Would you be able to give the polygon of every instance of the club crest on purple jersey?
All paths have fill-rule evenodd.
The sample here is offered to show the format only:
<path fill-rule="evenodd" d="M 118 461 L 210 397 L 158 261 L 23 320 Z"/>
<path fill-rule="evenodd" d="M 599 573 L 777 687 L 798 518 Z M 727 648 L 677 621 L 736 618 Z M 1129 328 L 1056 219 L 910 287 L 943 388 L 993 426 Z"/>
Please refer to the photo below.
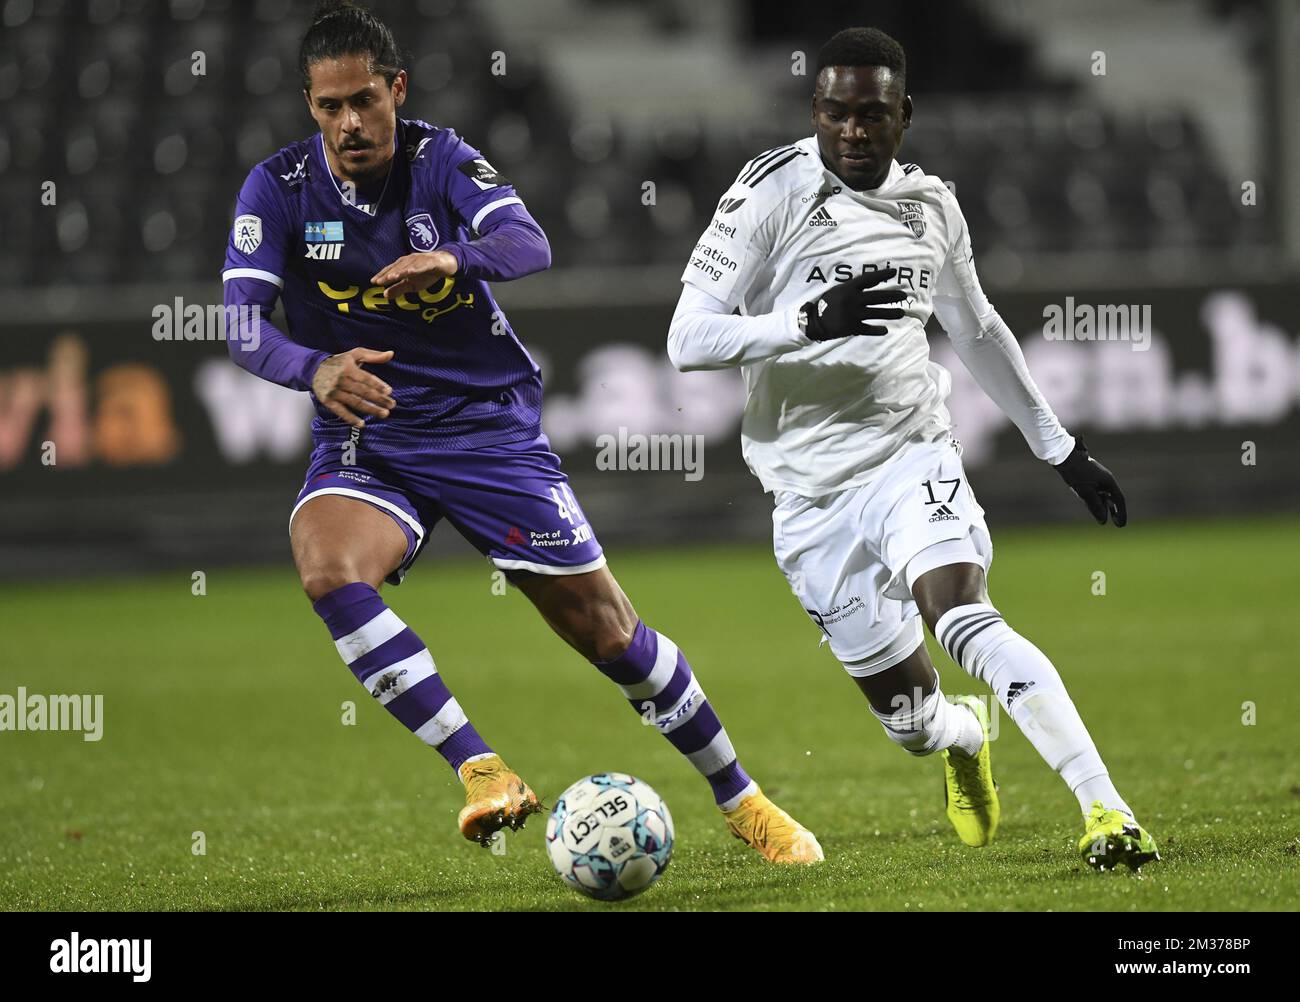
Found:
<path fill-rule="evenodd" d="M 439 235 L 431 215 L 427 212 L 414 215 L 406 220 L 409 240 L 412 248 L 417 252 L 425 252 L 434 250 L 439 241 Z"/>

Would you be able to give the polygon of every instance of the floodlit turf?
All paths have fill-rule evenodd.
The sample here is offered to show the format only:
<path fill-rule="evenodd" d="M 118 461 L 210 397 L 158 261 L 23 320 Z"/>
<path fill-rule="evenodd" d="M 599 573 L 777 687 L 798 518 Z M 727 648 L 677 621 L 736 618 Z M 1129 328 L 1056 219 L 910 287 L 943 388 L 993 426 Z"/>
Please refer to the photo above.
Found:
<path fill-rule="evenodd" d="M 496 597 L 486 563 L 421 564 L 388 601 L 429 643 L 441 672 L 482 733 L 547 800 L 585 773 L 619 769 L 646 779 L 667 800 L 676 821 L 677 851 L 662 881 L 641 897 L 621 906 L 588 901 L 561 885 L 544 856 L 541 818 L 495 855 L 462 841 L 454 824 L 463 797 L 449 769 L 366 696 L 340 662 L 289 569 L 209 572 L 206 597 L 193 597 L 189 575 L 0 588 L 5 641 L 0 692 L 103 693 L 106 729 L 98 744 L 69 733 L 0 733 L 0 906 L 9 909 L 1051 909 L 1055 910 L 1292 909 L 1300 901 L 1295 606 L 1300 584 L 1294 519 L 1098 528 L 1082 519 L 1068 530 L 996 531 L 992 597 L 1010 621 L 1057 663 L 1117 782 L 1159 842 L 1165 859 L 1134 875 L 1086 871 L 1073 850 L 1081 829 L 1073 798 L 1005 718 L 992 755 L 1004 807 L 997 842 L 982 851 L 961 846 L 943 815 L 941 761 L 910 758 L 886 739 L 761 547 L 615 552 L 610 563 L 642 615 L 683 647 L 752 773 L 772 797 L 817 833 L 829 859 L 817 868 L 773 868 L 726 833 L 702 779 L 622 701 L 614 687 L 552 636 L 518 592 Z M 946 692 L 985 691 L 940 655 Z M 356 700 L 356 725 L 343 725 L 341 704 Z M 1093 595 L 1093 572 L 1105 572 L 1105 596 Z M 191 852 L 201 831 L 207 854 Z"/>

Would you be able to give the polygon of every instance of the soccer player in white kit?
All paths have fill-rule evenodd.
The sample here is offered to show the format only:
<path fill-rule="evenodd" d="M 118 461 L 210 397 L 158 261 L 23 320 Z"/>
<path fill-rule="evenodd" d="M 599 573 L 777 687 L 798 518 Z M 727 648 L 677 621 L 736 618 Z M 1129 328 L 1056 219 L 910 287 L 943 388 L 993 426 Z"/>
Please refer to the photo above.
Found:
<path fill-rule="evenodd" d="M 990 765 L 988 709 L 975 695 L 946 699 L 923 641 L 922 620 L 962 669 L 986 683 L 1029 741 L 1078 798 L 1086 829 L 1078 850 L 1098 870 L 1159 859 L 1156 845 L 1119 794 L 1053 663 L 1006 622 L 985 589 L 993 549 L 982 511 L 969 486 L 946 406 L 951 376 L 930 360 L 924 324 L 935 313 L 964 365 L 1020 430 L 1036 457 L 1053 465 L 1100 523 L 1126 524 L 1125 502 L 1114 477 L 1065 430 L 1034 383 L 1015 338 L 984 295 L 976 275 L 969 233 L 955 197 L 939 179 L 895 158 L 912 117 L 902 47 L 878 29 L 850 28 L 833 36 L 820 51 L 811 112 L 815 135 L 761 154 L 744 166 L 691 255 L 669 334 L 668 353 L 679 370 L 740 367 L 748 390 L 741 443 L 748 466 L 774 496 L 774 549 L 791 588 L 861 690 L 890 738 L 915 756 L 940 752 L 945 766 L 948 817 L 966 845 L 986 846 L 996 833 L 1000 810 Z"/>

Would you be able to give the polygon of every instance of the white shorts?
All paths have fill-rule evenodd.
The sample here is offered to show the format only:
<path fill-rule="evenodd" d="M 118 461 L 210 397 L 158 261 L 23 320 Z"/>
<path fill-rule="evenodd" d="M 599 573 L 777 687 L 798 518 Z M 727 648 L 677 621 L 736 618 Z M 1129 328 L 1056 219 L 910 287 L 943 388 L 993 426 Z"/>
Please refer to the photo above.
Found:
<path fill-rule="evenodd" d="M 814 499 L 778 490 L 773 515 L 775 556 L 794 593 L 841 663 L 858 662 L 850 674 L 871 675 L 898 663 L 923 642 L 922 623 L 910 586 L 921 573 L 950 563 L 975 562 L 989 570 L 993 549 L 983 513 L 967 481 L 956 440 L 909 444 L 888 460 L 868 484 Z"/>

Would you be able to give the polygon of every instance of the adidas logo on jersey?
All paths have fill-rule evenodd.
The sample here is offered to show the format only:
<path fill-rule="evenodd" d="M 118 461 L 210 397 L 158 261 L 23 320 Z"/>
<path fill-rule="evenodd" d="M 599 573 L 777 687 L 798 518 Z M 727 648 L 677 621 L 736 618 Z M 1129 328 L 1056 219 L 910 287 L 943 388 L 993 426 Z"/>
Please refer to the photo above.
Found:
<path fill-rule="evenodd" d="M 815 227 L 837 227 L 838 223 L 829 213 L 823 205 L 817 209 L 810 218 L 809 225 Z"/>
<path fill-rule="evenodd" d="M 948 520 L 959 520 L 960 516 L 956 515 L 946 504 L 943 504 L 932 514 L 928 521 L 932 523 Z"/>

